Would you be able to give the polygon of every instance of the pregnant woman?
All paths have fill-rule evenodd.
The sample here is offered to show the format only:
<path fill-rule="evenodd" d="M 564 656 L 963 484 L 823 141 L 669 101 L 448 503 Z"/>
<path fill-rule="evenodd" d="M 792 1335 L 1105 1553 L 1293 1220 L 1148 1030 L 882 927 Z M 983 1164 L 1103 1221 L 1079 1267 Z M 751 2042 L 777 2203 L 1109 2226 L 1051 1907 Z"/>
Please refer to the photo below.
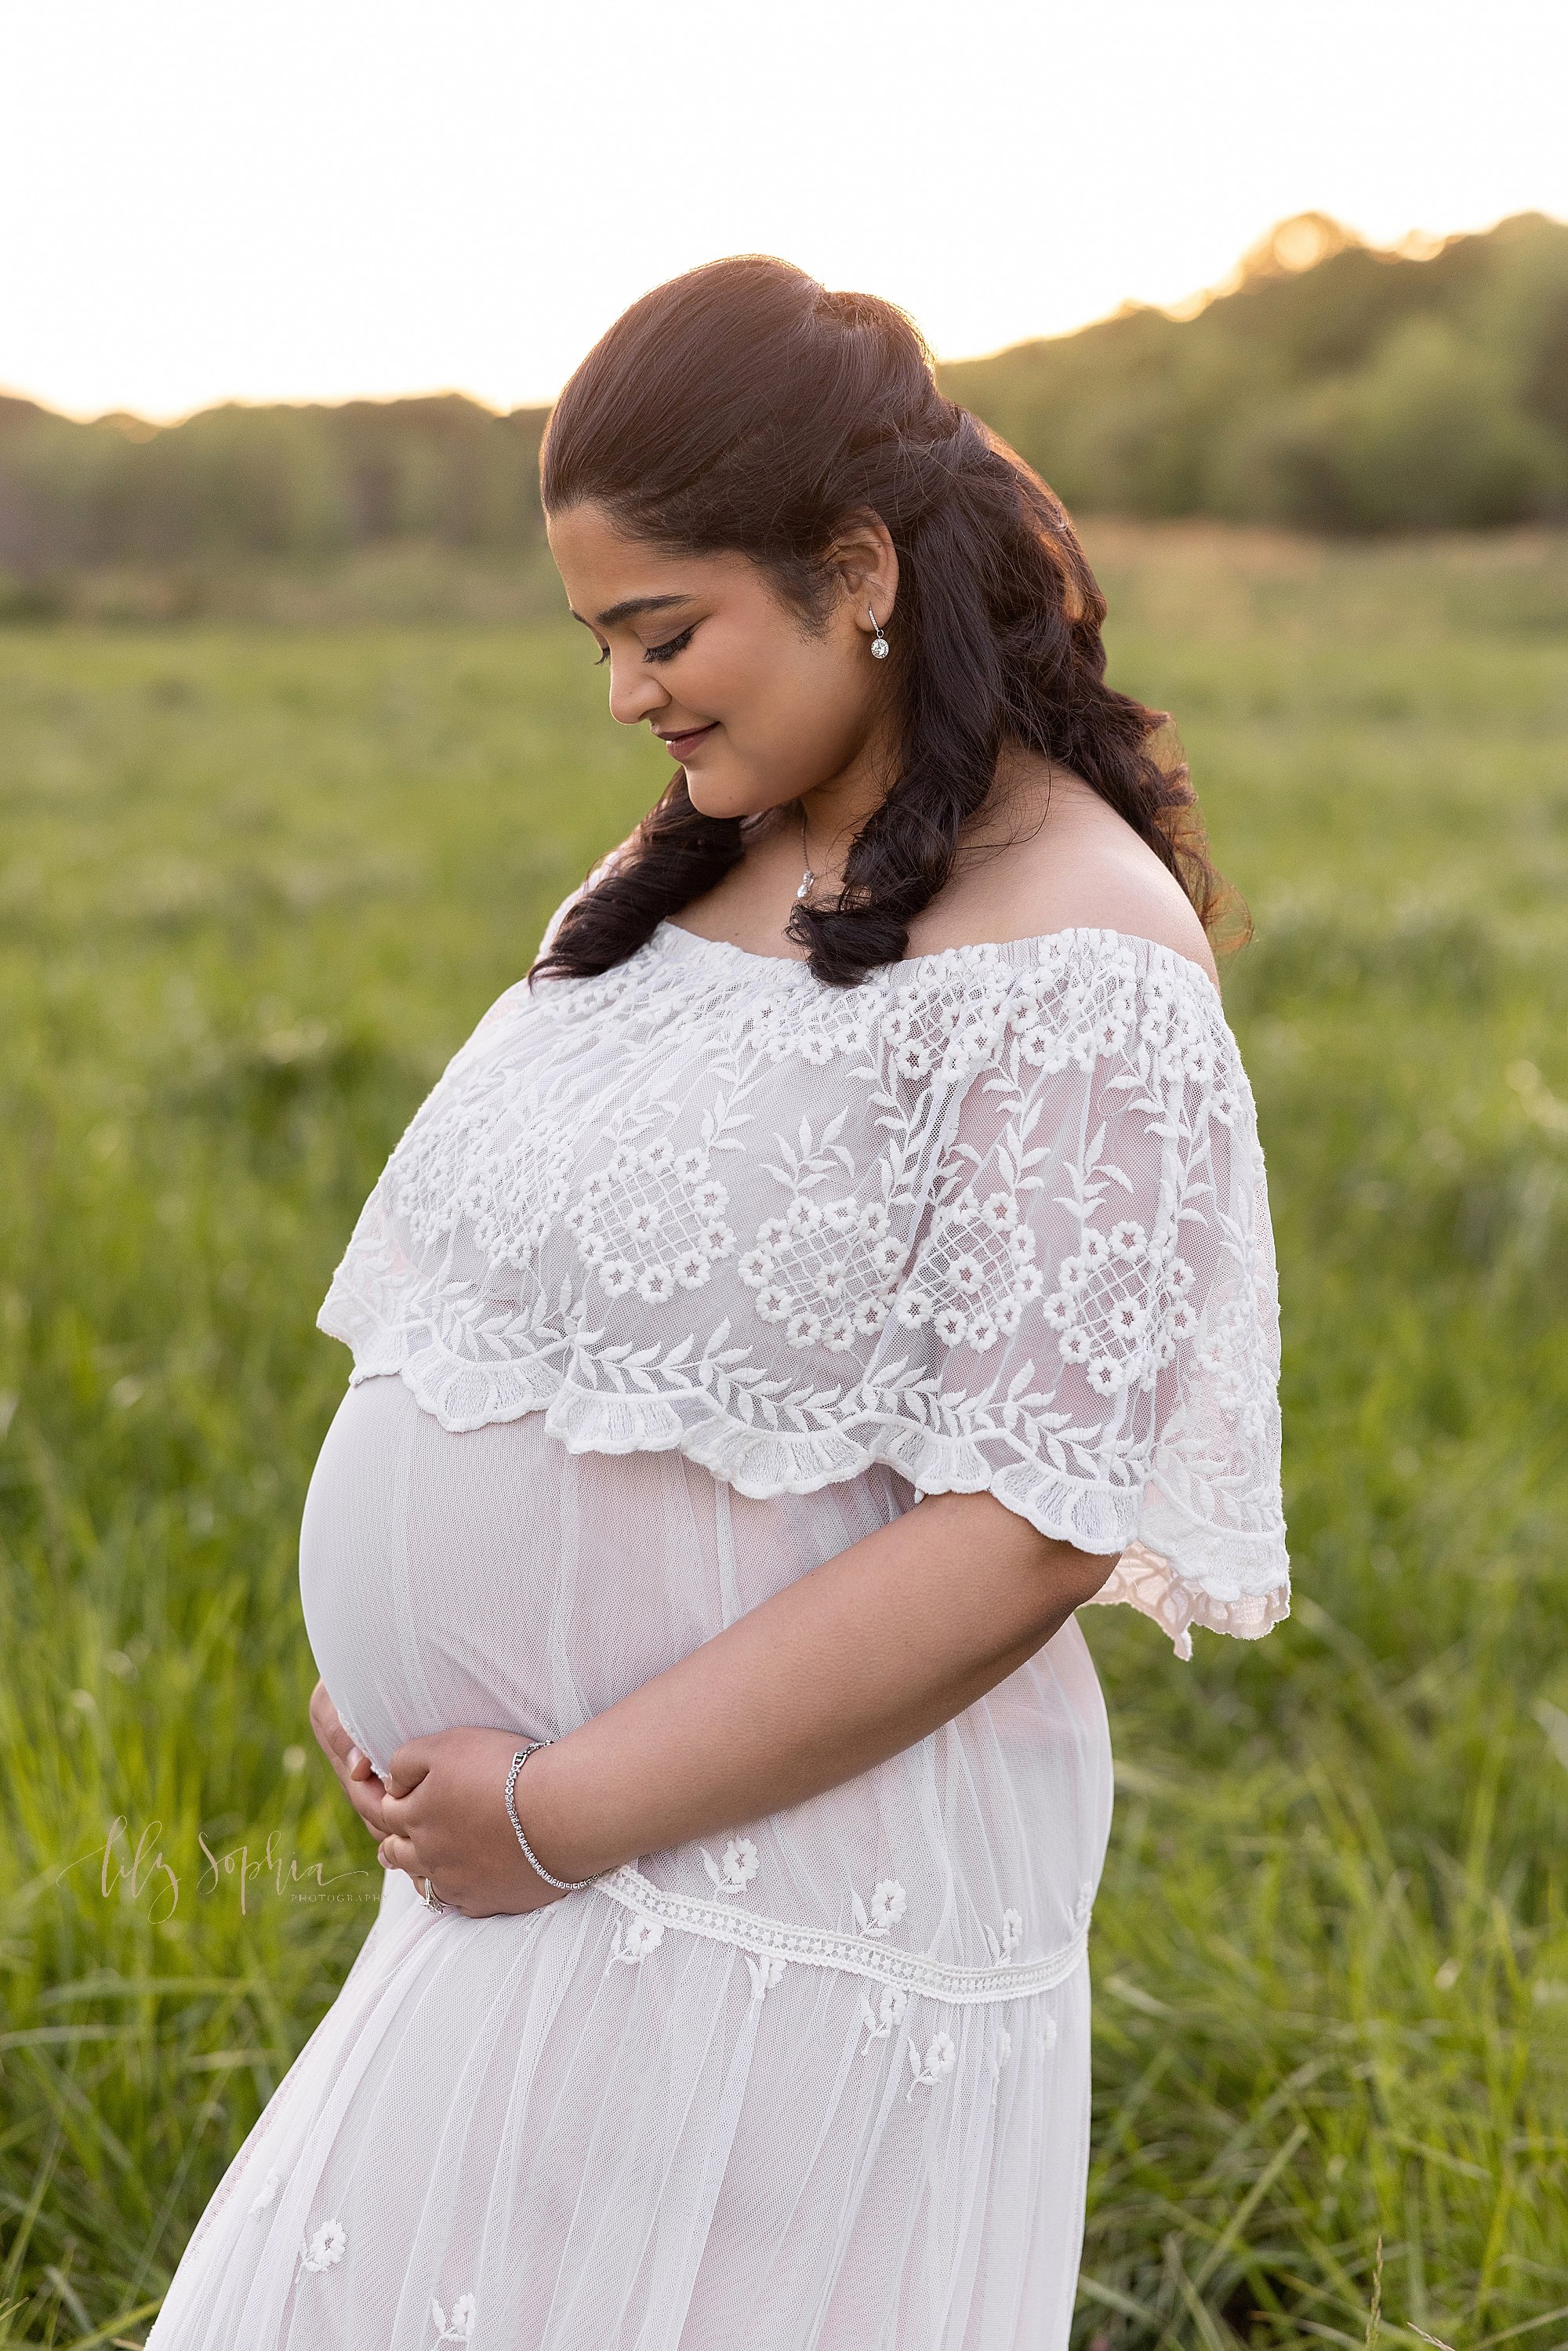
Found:
<path fill-rule="evenodd" d="M 300 1546 L 318 1732 L 387 1865 L 381 1912 L 341 1991 L 237 2156 L 188 2246 L 151 2343 L 171 2351 L 1051 2351 L 1067 2341 L 1082 2231 L 1089 2106 L 1088 1928 L 1112 1809 L 1107 1718 L 1075 1610 L 1089 1600 L 1130 1602 L 1187 1655 L 1193 1625 L 1254 1638 L 1286 1613 L 1274 1258 L 1255 1118 L 1205 936 L 1220 895 L 1186 780 L 1150 711 L 1103 684 L 1103 600 L 1055 496 L 990 431 L 937 393 L 921 339 L 897 309 L 755 256 L 705 266 L 636 302 L 585 360 L 554 409 L 542 458 L 543 505 L 571 612 L 608 665 L 612 716 L 653 730 L 676 764 L 658 803 L 554 917 L 538 960 L 486 1012 L 403 1134 L 356 1227 L 319 1319 L 355 1359 L 308 1489 Z"/>

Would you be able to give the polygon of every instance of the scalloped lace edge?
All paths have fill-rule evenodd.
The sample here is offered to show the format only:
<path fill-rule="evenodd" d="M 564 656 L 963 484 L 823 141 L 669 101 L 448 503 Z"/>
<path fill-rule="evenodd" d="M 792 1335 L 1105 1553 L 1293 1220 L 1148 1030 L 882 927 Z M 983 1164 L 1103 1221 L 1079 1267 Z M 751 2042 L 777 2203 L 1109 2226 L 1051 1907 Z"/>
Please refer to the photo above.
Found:
<path fill-rule="evenodd" d="M 636 1913 L 683 1931 L 786 1963 L 800 1962 L 883 1982 L 955 2005 L 984 2004 L 1034 1995 L 1057 1988 L 1070 1977 L 1087 1955 L 1087 1924 L 1068 1943 L 1036 1961 L 1022 1963 L 1006 1960 L 986 1967 L 966 1967 L 869 1943 L 846 1933 L 797 1927 L 757 1914 L 723 1908 L 697 1897 L 670 1893 L 656 1886 L 629 1864 L 591 1882 L 594 1887 Z"/>
<path fill-rule="evenodd" d="M 399 1375 L 421 1407 L 454 1433 L 542 1413 L 548 1432 L 572 1455 L 678 1451 L 750 1499 L 811 1493 L 882 1464 L 905 1479 L 920 1495 L 989 1491 L 1043 1534 L 1094 1555 L 1120 1555 L 1096 1603 L 1128 1605 L 1161 1625 L 1180 1658 L 1191 1659 L 1193 1625 L 1241 1639 L 1260 1639 L 1289 1614 L 1289 1577 L 1283 1527 L 1262 1533 L 1213 1528 L 1186 1510 L 1155 1481 L 1141 1490 L 1071 1479 L 1019 1458 L 993 1465 L 977 1443 L 866 1412 L 852 1437 L 843 1428 L 811 1434 L 753 1428 L 720 1414 L 701 1391 L 677 1397 L 589 1390 L 573 1385 L 555 1364 L 537 1356 L 487 1366 L 453 1356 L 435 1342 L 410 1347 L 407 1331 L 384 1324 L 367 1303 L 336 1281 L 318 1316 L 319 1326 L 354 1351 L 350 1385 L 372 1377 Z M 486 1391 L 468 1409 L 452 1409 L 453 1390 L 478 1380 Z"/>
<path fill-rule="evenodd" d="M 1124 1552 L 1106 1583 L 1085 1604 L 1125 1604 L 1157 1622 L 1169 1635 L 1178 1658 L 1191 1660 L 1193 1625 L 1244 1640 L 1260 1639 L 1290 1614 L 1289 1583 L 1285 1578 L 1264 1591 L 1229 1599 L 1219 1597 L 1184 1578 L 1165 1555 L 1136 1539 Z"/>

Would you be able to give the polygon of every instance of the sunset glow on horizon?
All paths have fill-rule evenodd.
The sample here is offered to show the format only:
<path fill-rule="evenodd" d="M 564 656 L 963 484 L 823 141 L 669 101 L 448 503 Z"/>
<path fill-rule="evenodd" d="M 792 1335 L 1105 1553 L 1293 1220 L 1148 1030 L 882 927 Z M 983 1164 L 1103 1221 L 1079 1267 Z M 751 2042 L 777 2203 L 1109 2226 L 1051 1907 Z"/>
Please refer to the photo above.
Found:
<path fill-rule="evenodd" d="M 332 400 L 460 388 L 499 408 L 545 402 L 627 301 L 675 272 L 727 251 L 779 252 L 835 286 L 871 289 L 904 306 L 945 359 L 1072 329 L 1132 299 L 1174 306 L 1228 277 L 1242 252 L 1283 217 L 1320 209 L 1375 244 L 1479 229 L 1524 209 L 1568 216 L 1568 147 L 1554 119 L 1568 68 L 1568 13 L 1531 0 L 1500 0 L 1484 20 L 1446 0 L 1324 0 L 1310 19 L 1223 0 L 1107 0 L 1094 14 L 984 0 L 959 21 L 932 1 L 809 0 L 742 18 L 716 0 L 676 0 L 660 19 L 616 0 L 589 15 L 504 0 L 316 0 L 244 11 L 231 0 L 152 0 L 133 15 L 100 0 L 55 0 L 49 10 L 11 14 L 0 115 L 0 387 L 81 415 L 121 408 L 161 420 L 224 400 Z"/>

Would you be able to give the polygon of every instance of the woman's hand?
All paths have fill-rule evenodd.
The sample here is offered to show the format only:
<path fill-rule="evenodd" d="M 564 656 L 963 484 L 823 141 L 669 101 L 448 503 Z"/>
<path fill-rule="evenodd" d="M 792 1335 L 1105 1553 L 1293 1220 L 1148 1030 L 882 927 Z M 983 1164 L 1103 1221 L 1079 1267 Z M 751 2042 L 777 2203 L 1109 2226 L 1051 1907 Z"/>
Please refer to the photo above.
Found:
<path fill-rule="evenodd" d="M 423 1893 L 428 1879 L 438 1900 L 469 1917 L 532 1912 L 559 1898 L 559 1891 L 537 1876 L 525 1860 L 506 1809 L 505 1792 L 512 1758 L 528 1740 L 503 1729 L 457 1729 L 406 1742 L 391 1756 L 380 1812 L 384 1829 L 379 1852 L 384 1867 L 404 1869 Z M 550 1750 L 537 1751 L 519 1776 L 514 1799 L 527 1829 L 530 1816 L 524 1804 L 525 1790 Z M 546 1866 L 566 1875 L 547 1853 Z"/>
<path fill-rule="evenodd" d="M 382 1814 L 384 1784 L 374 1773 L 368 1758 L 352 1743 L 324 1683 L 319 1679 L 310 1698 L 308 1711 L 313 1731 L 350 1801 L 369 1831 L 380 1840 L 386 1833 Z"/>

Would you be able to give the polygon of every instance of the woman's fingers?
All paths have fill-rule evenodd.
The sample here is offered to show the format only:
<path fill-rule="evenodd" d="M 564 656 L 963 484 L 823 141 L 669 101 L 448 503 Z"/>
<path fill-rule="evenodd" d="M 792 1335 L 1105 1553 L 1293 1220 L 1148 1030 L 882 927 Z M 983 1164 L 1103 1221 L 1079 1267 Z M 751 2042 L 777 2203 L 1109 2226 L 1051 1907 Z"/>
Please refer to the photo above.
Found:
<path fill-rule="evenodd" d="M 370 1773 L 369 1761 L 353 1743 L 323 1682 L 319 1680 L 312 1693 L 308 1711 L 314 1733 L 340 1779 L 362 1779 Z"/>
<path fill-rule="evenodd" d="M 318 1681 L 309 1704 L 310 1719 L 319 1744 L 344 1778 L 361 1781 L 374 1776 L 372 1765 L 351 1740 L 323 1682 Z"/>
<path fill-rule="evenodd" d="M 388 1761 L 386 1779 L 387 1789 L 405 1797 L 427 1776 L 442 1741 L 450 1734 L 437 1733 L 433 1736 L 405 1741 L 394 1750 Z"/>
<path fill-rule="evenodd" d="M 350 1743 L 330 1697 L 323 1681 L 319 1679 L 311 1694 L 308 1705 L 308 1714 L 313 1732 L 323 1750 L 335 1764 L 345 1763 Z"/>
<path fill-rule="evenodd" d="M 401 1870 L 411 1876 L 423 1897 L 428 1882 L 433 1882 L 435 1897 L 445 1901 L 449 1909 L 458 1907 L 451 1897 L 450 1886 L 444 1887 L 440 1881 L 440 1873 L 432 1871 L 420 1858 L 412 1841 L 404 1836 L 393 1834 L 383 1838 L 378 1847 L 379 1856 L 384 1868 Z"/>
<path fill-rule="evenodd" d="M 382 1817 L 383 1802 L 382 1783 L 372 1774 L 361 1782 L 344 1780 L 345 1792 L 353 1809 L 371 1832 L 379 1837 L 384 1834 L 387 1825 Z"/>
<path fill-rule="evenodd" d="M 308 1711 L 313 1731 L 356 1813 L 375 1835 L 382 1833 L 381 1812 L 383 1787 L 369 1761 L 352 1742 L 322 1681 L 319 1680 L 312 1693 Z"/>
<path fill-rule="evenodd" d="M 396 1795 L 389 1788 L 383 1790 L 380 1798 L 380 1816 L 384 1833 L 391 1832 L 406 1838 L 418 1825 L 411 1809 L 413 1799 L 406 1795 Z"/>

